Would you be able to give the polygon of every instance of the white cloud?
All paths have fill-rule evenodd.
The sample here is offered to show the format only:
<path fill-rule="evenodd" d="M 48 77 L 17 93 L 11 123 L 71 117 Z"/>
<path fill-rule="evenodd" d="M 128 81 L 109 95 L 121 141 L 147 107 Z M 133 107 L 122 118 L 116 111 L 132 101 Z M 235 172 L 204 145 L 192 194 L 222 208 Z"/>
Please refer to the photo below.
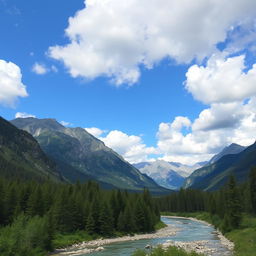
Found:
<path fill-rule="evenodd" d="M 11 62 L 7 62 L 4 60 L 0 60 L 0 104 L 6 105 L 9 106 L 14 106 L 15 102 L 16 101 L 18 97 L 27 97 L 28 95 L 27 90 L 26 92 L 26 87 L 22 82 L 22 76 L 20 68 L 15 64 Z"/>
<path fill-rule="evenodd" d="M 252 68 L 245 72 L 245 57 L 244 55 L 232 57 L 226 59 L 222 56 L 217 55 L 210 58 L 208 61 L 206 66 L 201 66 L 195 65 L 191 66 L 186 74 L 187 79 L 186 82 L 186 87 L 189 92 L 194 96 L 194 98 L 207 104 L 216 103 L 224 103 L 229 102 L 240 101 L 246 98 L 251 97 L 256 95 L 256 64 L 253 65 Z"/>
<path fill-rule="evenodd" d="M 98 138 L 99 137 L 104 133 L 106 132 L 100 129 L 95 127 L 90 127 L 92 128 L 85 128 L 86 131 L 94 136 Z"/>
<path fill-rule="evenodd" d="M 61 124 L 64 126 L 69 126 L 73 124 L 65 121 L 60 121 L 60 125 Z"/>
<path fill-rule="evenodd" d="M 212 104 L 210 108 L 202 111 L 199 116 L 194 122 L 192 127 L 194 131 L 197 130 L 205 130 L 203 131 L 212 130 L 229 128 L 233 128 L 239 126 L 241 119 L 244 115 L 245 114 L 243 110 L 242 103 L 221 103 L 217 104 Z"/>
<path fill-rule="evenodd" d="M 118 130 L 111 131 L 105 136 L 103 136 L 104 131 L 94 127 L 85 129 L 103 141 L 106 145 L 114 150 L 124 157 L 128 161 L 132 163 L 136 163 L 144 161 L 150 161 L 155 158 L 162 159 L 168 161 L 180 162 L 184 164 L 192 165 L 198 162 L 209 160 L 214 154 L 218 153 L 226 146 L 232 143 L 236 143 L 245 146 L 251 145 L 255 141 L 256 119 L 256 96 L 245 102 L 225 103 L 217 103 L 213 104 L 208 108 L 202 111 L 197 118 L 193 121 L 186 117 L 180 116 L 176 117 L 171 123 L 160 123 L 157 134 L 157 145 L 154 147 L 149 147 L 145 144 L 140 136 L 130 135 Z"/>
<path fill-rule="evenodd" d="M 141 138 L 141 137 L 133 135 L 128 135 L 120 131 L 116 130 L 115 130 L 108 133 L 107 136 L 98 138 L 100 139 L 109 147 L 111 148 L 124 157 L 127 161 L 131 163 L 135 163 L 143 161 L 147 161 L 150 154 L 157 154 L 156 148 L 152 147 L 147 147 L 143 142 Z"/>
<path fill-rule="evenodd" d="M 40 64 L 36 62 L 33 66 L 32 69 L 33 72 L 39 75 L 43 75 L 47 73 L 49 71 L 47 67 L 43 64 Z"/>
<path fill-rule="evenodd" d="M 140 76 L 140 66 L 150 68 L 166 57 L 171 58 L 179 62 L 189 62 L 195 58 L 200 60 L 216 51 L 217 43 L 225 41 L 228 35 L 238 24 L 249 23 L 254 19 L 256 11 L 256 1 L 250 0 L 232 0 L 232 7 L 229 0 L 197 0 L 193 1 L 185 0 L 126 0 L 125 2 L 117 0 L 85 0 L 86 7 L 76 13 L 74 17 L 69 18 L 69 25 L 65 31 L 66 35 L 70 40 L 69 44 L 62 46 L 57 45 L 49 48 L 49 55 L 53 58 L 63 62 L 73 77 L 80 76 L 91 79 L 100 76 L 108 76 L 117 86 L 123 83 L 132 84 L 137 82 Z"/>
<path fill-rule="evenodd" d="M 157 134 L 158 140 L 158 149 L 159 153 L 163 154 L 163 159 L 170 161 L 176 161 L 188 164 L 194 164 L 195 162 L 209 160 L 212 155 L 219 152 L 224 147 L 232 143 L 237 143 L 241 145 L 247 146 L 255 142 L 256 118 L 256 98 L 254 97 L 245 103 L 228 103 L 214 104 L 208 109 L 203 110 L 197 119 L 196 118 L 192 124 L 188 119 L 186 122 L 178 122 L 182 125 L 176 126 L 177 120 L 185 120 L 188 118 L 178 117 L 171 123 L 161 123 Z M 182 131 L 182 128 L 187 127 L 190 122 L 190 130 L 185 135 Z"/>
<path fill-rule="evenodd" d="M 23 112 L 18 112 L 15 114 L 15 118 L 26 118 L 31 117 L 35 118 L 37 116 Z"/>
<path fill-rule="evenodd" d="M 39 75 L 43 75 L 47 73 L 52 71 L 52 72 L 56 73 L 58 72 L 58 68 L 54 65 L 52 65 L 49 67 L 48 68 L 45 64 L 41 64 L 37 62 L 33 65 L 32 70 L 33 72 Z"/>

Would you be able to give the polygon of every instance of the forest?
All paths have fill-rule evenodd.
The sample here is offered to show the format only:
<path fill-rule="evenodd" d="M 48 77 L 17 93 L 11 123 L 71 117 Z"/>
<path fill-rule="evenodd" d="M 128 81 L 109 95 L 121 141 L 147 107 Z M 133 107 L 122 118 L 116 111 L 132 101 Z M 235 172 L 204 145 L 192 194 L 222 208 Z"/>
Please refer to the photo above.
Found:
<path fill-rule="evenodd" d="M 145 189 L 143 193 L 139 194 L 133 194 L 118 190 L 106 191 L 99 188 L 98 184 L 91 182 L 85 184 L 67 185 L 58 184 L 47 182 L 40 183 L 31 181 L 27 182 L 15 181 L 9 181 L 1 178 L 0 183 L 0 222 L 1 226 L 0 235 L 0 256 L 29 256 L 46 255 L 46 252 L 53 250 L 56 245 L 56 240 L 63 235 L 83 231 L 93 238 L 101 236 L 107 237 L 116 235 L 149 232 L 153 231 L 160 218 L 160 213 L 149 192 Z"/>
<path fill-rule="evenodd" d="M 182 189 L 178 192 L 159 198 L 155 199 L 161 212 L 183 213 L 208 212 L 211 217 L 211 222 L 225 233 L 239 227 L 241 223 L 243 214 L 256 215 L 256 168 L 252 168 L 247 182 L 242 184 L 237 185 L 234 176 L 230 176 L 227 184 L 217 191 L 211 192 L 206 192 L 198 190 L 187 189 L 187 190 Z"/>

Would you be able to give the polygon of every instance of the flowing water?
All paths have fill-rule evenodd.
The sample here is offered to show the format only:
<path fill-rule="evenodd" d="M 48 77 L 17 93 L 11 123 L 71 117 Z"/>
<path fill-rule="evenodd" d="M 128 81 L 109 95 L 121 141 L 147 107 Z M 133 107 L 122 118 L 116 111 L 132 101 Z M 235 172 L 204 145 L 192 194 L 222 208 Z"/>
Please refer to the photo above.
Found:
<path fill-rule="evenodd" d="M 216 230 L 211 226 L 204 223 L 188 219 L 176 218 L 172 218 L 162 217 L 162 221 L 175 227 L 180 230 L 173 236 L 167 236 L 163 238 L 146 239 L 142 240 L 121 242 L 107 245 L 104 245 L 105 250 L 99 252 L 95 252 L 88 254 L 81 254 L 80 256 L 86 255 L 89 256 L 131 256 L 133 252 L 137 249 L 144 249 L 147 244 L 154 245 L 163 243 L 169 240 L 187 242 L 206 240 L 208 241 L 207 246 L 218 250 L 212 256 L 217 256 L 232 255 L 220 242 L 218 238 Z"/>

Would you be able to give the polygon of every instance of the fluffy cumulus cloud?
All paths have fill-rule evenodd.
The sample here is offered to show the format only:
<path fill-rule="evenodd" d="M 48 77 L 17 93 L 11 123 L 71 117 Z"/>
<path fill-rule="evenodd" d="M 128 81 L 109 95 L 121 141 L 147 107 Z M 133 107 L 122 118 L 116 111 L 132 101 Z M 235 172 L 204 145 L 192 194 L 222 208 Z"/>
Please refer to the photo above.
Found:
<path fill-rule="evenodd" d="M 91 79 L 100 76 L 108 76 L 117 86 L 123 83 L 132 84 L 137 82 L 140 76 L 140 66 L 150 68 L 165 58 L 171 58 L 178 62 L 189 62 L 195 58 L 200 60 L 216 51 L 217 43 L 225 41 L 229 33 L 238 25 L 251 23 L 255 14 L 256 1 L 248 0 L 234 0 L 231 7 L 229 0 L 198 0 L 194 1 L 186 0 L 129 0 L 125 1 L 113 0 L 85 0 L 85 7 L 69 19 L 69 24 L 65 32 L 71 43 L 62 46 L 58 45 L 49 48 L 49 55 L 53 58 L 63 62 L 73 77 L 79 76 Z"/>
<path fill-rule="evenodd" d="M 26 118 L 31 117 L 35 118 L 36 116 L 32 114 L 29 114 L 25 112 L 18 112 L 15 114 L 15 118 Z"/>
<path fill-rule="evenodd" d="M 158 138 L 158 152 L 162 154 L 165 160 L 174 161 L 179 161 L 188 164 L 194 164 L 195 162 L 208 160 L 214 154 L 219 152 L 224 147 L 232 143 L 236 143 L 247 146 L 255 142 L 256 116 L 256 98 L 252 97 L 248 102 L 214 104 L 209 108 L 202 111 L 197 119 L 192 122 L 184 117 L 177 117 L 173 122 L 160 124 L 157 136 Z M 190 128 L 187 133 L 182 132 L 183 127 Z M 179 125 L 177 125 L 177 119 L 178 121 Z"/>
<path fill-rule="evenodd" d="M 157 134 L 158 140 L 158 149 L 163 155 L 165 159 L 173 161 L 180 161 L 188 164 L 209 159 L 212 154 L 216 153 L 229 144 L 236 143 L 247 146 L 255 142 L 256 116 L 256 64 L 250 66 L 246 66 L 245 55 L 238 55 L 230 57 L 227 52 L 213 54 L 204 65 L 194 65 L 189 68 L 186 74 L 187 79 L 184 84 L 188 92 L 190 92 L 195 99 L 210 106 L 203 110 L 195 120 L 190 120 L 184 117 L 176 117 L 174 121 L 169 123 L 161 123 Z M 183 131 L 186 127 L 186 132 Z"/>
<path fill-rule="evenodd" d="M 166 123 L 160 123 L 157 134 L 157 145 L 154 147 L 147 147 L 140 136 L 130 135 L 117 130 L 109 132 L 106 136 L 103 136 L 103 131 L 97 128 L 90 128 L 89 132 L 98 137 L 108 146 L 123 156 L 129 162 L 134 163 L 151 160 L 154 158 L 159 158 L 168 161 L 173 161 L 191 165 L 201 161 L 207 161 L 215 154 L 220 152 L 224 147 L 232 143 L 236 143 L 245 146 L 247 146 L 255 142 L 256 118 L 256 97 L 252 97 L 247 101 L 243 102 L 223 103 L 214 103 L 208 108 L 202 111 L 195 120 L 191 120 L 187 117 L 181 116 L 176 117 L 172 122 Z"/>
<path fill-rule="evenodd" d="M 186 82 L 186 88 L 194 97 L 196 99 L 207 104 L 240 101 L 246 98 L 256 95 L 256 63 L 248 70 L 246 70 L 245 61 L 245 57 L 244 55 L 227 58 L 226 60 L 224 56 L 215 55 L 211 57 L 208 61 L 207 66 L 201 66 L 195 65 L 191 66 L 186 74 L 187 79 Z"/>
<path fill-rule="evenodd" d="M 8 106 L 14 106 L 15 103 L 18 97 L 27 97 L 28 95 L 27 90 L 26 92 L 26 87 L 22 82 L 22 76 L 20 68 L 15 64 L 11 62 L 7 62 L 4 60 L 0 60 L 0 104 L 2 104 Z"/>
<path fill-rule="evenodd" d="M 47 73 L 53 71 L 51 72 L 57 73 L 58 71 L 57 67 L 53 65 L 52 65 L 49 67 L 48 67 L 44 64 L 42 64 L 37 62 L 35 63 L 34 64 L 32 68 L 32 71 L 38 75 L 43 75 Z"/>
<path fill-rule="evenodd" d="M 39 75 L 43 75 L 47 73 L 49 71 L 47 67 L 44 65 L 36 62 L 33 66 L 32 69 L 33 72 Z"/>
<path fill-rule="evenodd" d="M 99 137 L 105 132 L 106 131 L 104 131 L 100 129 L 95 127 L 90 127 L 92 128 L 85 128 L 86 131 L 94 136 L 98 138 Z"/>
<path fill-rule="evenodd" d="M 100 137 L 100 138 L 106 145 L 114 150 L 118 153 L 122 155 L 127 161 L 131 163 L 135 163 L 148 160 L 149 155 L 158 153 L 154 147 L 147 147 L 143 142 L 141 137 L 139 136 L 131 135 L 127 135 L 127 134 L 117 130 L 115 130 L 110 132 L 104 137 Z"/>

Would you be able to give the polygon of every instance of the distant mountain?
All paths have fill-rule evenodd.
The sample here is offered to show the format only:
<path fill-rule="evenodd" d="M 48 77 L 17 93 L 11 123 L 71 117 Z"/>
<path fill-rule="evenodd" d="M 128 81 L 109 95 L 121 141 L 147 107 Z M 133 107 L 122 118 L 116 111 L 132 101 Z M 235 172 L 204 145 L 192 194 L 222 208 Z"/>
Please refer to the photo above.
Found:
<path fill-rule="evenodd" d="M 210 164 L 211 164 L 217 161 L 224 156 L 230 154 L 237 154 L 243 151 L 246 147 L 233 143 L 232 144 L 226 147 L 219 153 L 212 157 L 212 159 L 207 163 Z"/>
<path fill-rule="evenodd" d="M 118 188 L 137 191 L 141 191 L 145 187 L 149 188 L 152 192 L 158 193 L 165 193 L 169 191 L 161 187 L 145 174 L 141 174 L 137 169 L 127 162 L 119 155 L 111 149 L 105 146 L 103 142 L 99 140 L 90 134 L 83 128 L 68 128 L 63 126 L 53 119 L 19 118 L 12 121 L 13 124 L 19 128 L 25 130 L 33 135 L 39 143 L 46 154 L 56 162 L 59 170 L 65 178 L 72 182 L 74 182 L 78 180 L 83 181 L 90 179 Z"/>
<path fill-rule="evenodd" d="M 237 154 L 227 154 L 223 156 L 217 161 L 196 170 L 186 179 L 184 187 L 187 188 L 194 188 L 209 191 L 218 189 L 226 183 L 230 175 L 234 175 L 239 183 L 246 181 L 251 168 L 256 165 L 256 142 L 254 144 L 248 147 L 241 152 Z"/>
<path fill-rule="evenodd" d="M 25 180 L 29 180 L 31 179 L 41 181 L 49 179 L 60 182 L 63 180 L 61 175 L 57 170 L 55 163 L 49 159 L 46 155 L 41 149 L 37 141 L 28 133 L 24 131 L 18 129 L 13 125 L 1 117 L 0 118 L 0 176 L 9 179 L 14 177 L 18 179 Z"/>
<path fill-rule="evenodd" d="M 146 174 L 156 181 L 158 184 L 164 187 L 177 190 L 178 189 L 183 185 L 185 179 L 184 177 L 188 176 L 191 172 L 199 166 L 201 167 L 201 165 L 199 165 L 189 166 L 174 162 L 167 162 L 163 160 L 157 160 L 153 162 L 144 162 L 135 164 L 133 165 L 141 171 L 141 172 Z"/>

